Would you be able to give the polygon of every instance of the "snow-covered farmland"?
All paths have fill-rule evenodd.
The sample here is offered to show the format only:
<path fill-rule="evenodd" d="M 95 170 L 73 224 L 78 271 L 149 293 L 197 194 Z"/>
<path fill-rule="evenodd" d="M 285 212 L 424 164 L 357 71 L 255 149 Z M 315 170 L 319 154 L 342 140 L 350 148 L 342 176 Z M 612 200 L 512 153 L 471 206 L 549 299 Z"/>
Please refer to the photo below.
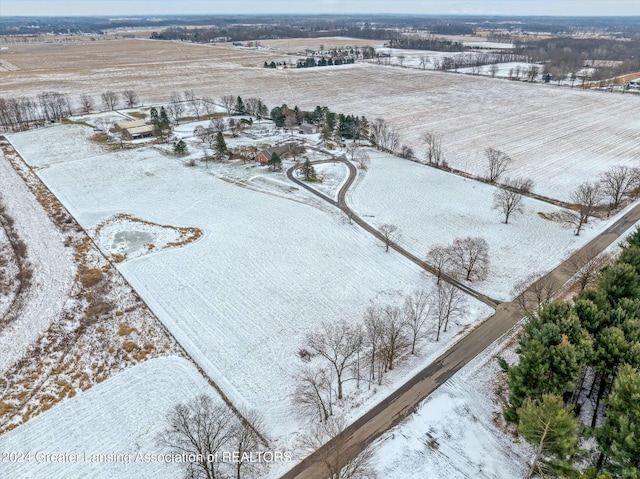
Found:
<path fill-rule="evenodd" d="M 303 364 L 297 353 L 307 336 L 320 322 L 344 319 L 359 321 L 370 302 L 396 302 L 417 287 L 431 287 L 435 281 L 415 266 L 394 253 L 385 253 L 381 243 L 345 219 L 343 214 L 293 186 L 282 174 L 268 173 L 266 168 L 239 162 L 189 168 L 152 146 L 53 164 L 38 170 L 38 174 L 85 228 L 91 231 L 103 221 L 121 212 L 160 225 L 199 228 L 203 237 L 183 247 L 148 254 L 119 264 L 119 269 L 183 346 L 238 407 L 257 408 L 264 414 L 270 438 L 278 438 L 298 430 L 300 426 L 292 411 L 290 399 L 295 375 Z M 490 313 L 487 307 L 469 298 L 467 314 L 443 341 L 429 348 L 429 358 L 455 341 L 457 334 Z M 45 163 L 46 152 L 30 149 L 26 161 L 38 164 Z M 229 177 L 234 168 L 243 181 Z M 112 245 L 108 238 L 101 238 L 101 244 Z M 136 230 L 134 225 L 126 224 L 126 231 Z M 410 364 L 408 370 L 427 364 Z"/>
<path fill-rule="evenodd" d="M 490 296 L 503 300 L 511 300 L 511 291 L 515 283 L 533 273 L 552 270 L 570 252 L 588 241 L 602 226 L 602 222 L 591 221 L 589 227 L 578 237 L 558 223 L 542 218 L 538 213 L 550 214 L 561 209 L 529 197 L 524 199 L 524 214 L 515 216 L 506 225 L 500 213 L 492 208 L 495 187 L 382 153 L 371 151 L 371 167 L 360 178 L 348 199 L 355 212 L 377 226 L 386 223 L 396 224 L 401 235 L 399 243 L 421 257 L 425 257 L 428 250 L 437 244 L 449 244 L 457 237 L 477 236 L 485 238 L 489 245 L 491 266 L 488 279 L 473 286 Z"/>
<path fill-rule="evenodd" d="M 486 168 L 485 149 L 491 147 L 503 150 L 514 159 L 511 175 L 533 177 L 538 193 L 568 200 L 571 190 L 584 181 L 592 180 L 613 165 L 634 166 L 640 155 L 640 97 L 589 91 L 549 85 L 499 81 L 486 77 L 392 67 L 365 63 L 335 67 L 273 70 L 260 67 L 265 60 L 276 59 L 265 53 L 232 48 L 174 42 L 124 40 L 116 42 L 88 42 L 76 45 L 12 45 L 10 54 L 19 71 L 5 72 L 3 88 L 8 96 L 35 95 L 44 90 L 58 90 L 76 97 L 81 91 L 93 95 L 98 103 L 100 92 L 111 89 L 121 91 L 128 88 L 138 91 L 144 103 L 169 101 L 169 91 L 158 87 L 159 79 L 171 78 L 172 90 L 193 89 L 197 95 L 216 98 L 229 94 L 262 98 L 269 107 L 284 104 L 310 110 L 323 104 L 340 113 L 363 115 L 370 119 L 383 117 L 398 129 L 403 141 L 421 154 L 421 137 L 426 131 L 441 134 L 447 161 L 451 166 L 483 175 Z M 42 74 L 41 65 L 52 58 L 56 58 L 55 73 Z M 407 63 L 415 52 L 405 52 Z"/>
<path fill-rule="evenodd" d="M 22 301 L 22 306 L 16 319 L 0 329 L 0 374 L 6 372 L 50 326 L 55 320 L 61 316 L 74 280 L 75 267 L 71 253 L 64 245 L 64 239 L 35 198 L 4 156 L 0 152 L 0 195 L 9 215 L 15 220 L 14 227 L 20 239 L 27 244 L 27 258 L 33 269 L 33 277 L 30 288 L 25 286 Z"/>
<path fill-rule="evenodd" d="M 174 463 L 150 462 L 135 459 L 139 455 L 167 453 L 156 444 L 157 436 L 166 426 L 165 418 L 175 405 L 188 402 L 200 394 L 206 394 L 221 402 L 216 392 L 189 361 L 175 357 L 164 357 L 150 360 L 135 366 L 57 405 L 45 413 L 0 436 L 0 452 L 30 454 L 30 461 L 14 462 L 6 460 L 2 463 L 2 477 L 23 478 L 53 478 L 85 477 L 110 479 L 115 477 L 158 478 L 175 478 L 183 474 L 183 465 Z M 56 462 L 48 455 L 78 455 L 76 462 Z M 95 455 L 113 455 L 111 459 Z"/>

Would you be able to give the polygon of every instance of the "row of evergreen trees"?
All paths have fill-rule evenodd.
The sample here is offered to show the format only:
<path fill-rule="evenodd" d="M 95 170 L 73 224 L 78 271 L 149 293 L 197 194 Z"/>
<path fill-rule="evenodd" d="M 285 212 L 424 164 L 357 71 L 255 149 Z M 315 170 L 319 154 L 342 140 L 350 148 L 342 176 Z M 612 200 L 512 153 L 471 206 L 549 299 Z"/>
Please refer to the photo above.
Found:
<path fill-rule="evenodd" d="M 278 127 L 282 127 L 286 126 L 291 127 L 305 123 L 316 125 L 319 129 L 323 138 L 327 140 L 331 138 L 360 140 L 369 138 L 369 123 L 365 116 L 349 115 L 339 114 L 331 111 L 328 107 L 322 107 L 318 106 L 313 110 L 309 111 L 301 110 L 296 106 L 291 110 L 285 103 L 282 106 L 273 108 L 270 113 L 270 117 Z"/>
<path fill-rule="evenodd" d="M 557 302 L 545 306 L 530 317 L 519 340 L 519 363 L 510 367 L 501 362 L 508 375 L 510 390 L 504 415 L 506 420 L 516 424 L 519 432 L 528 440 L 536 444 L 536 456 L 532 462 L 528 476 L 549 474 L 553 477 L 563 477 L 640 479 L 640 227 L 627 241 L 617 261 L 603 269 L 596 287 L 581 292 L 573 303 Z M 580 441 L 595 436 L 598 451 L 587 453 L 579 450 Z M 575 465 L 581 460 L 590 466 L 579 473 Z"/>

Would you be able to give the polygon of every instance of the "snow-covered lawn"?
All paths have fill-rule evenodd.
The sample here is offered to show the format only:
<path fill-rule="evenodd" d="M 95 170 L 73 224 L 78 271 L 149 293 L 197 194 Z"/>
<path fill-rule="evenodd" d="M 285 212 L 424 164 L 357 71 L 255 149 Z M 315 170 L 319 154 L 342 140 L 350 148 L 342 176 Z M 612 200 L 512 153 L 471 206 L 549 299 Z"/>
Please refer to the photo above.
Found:
<path fill-rule="evenodd" d="M 164 357 L 150 360 L 135 366 L 57 405 L 45 413 L 0 436 L 0 452 L 30 454 L 30 460 L 21 462 L 3 461 L 0 471 L 3 478 L 90 478 L 94 479 L 131 478 L 177 478 L 183 474 L 183 464 L 136 461 L 137 454 L 163 454 L 167 452 L 157 445 L 157 436 L 166 426 L 165 418 L 175 405 L 188 402 L 200 394 L 207 394 L 221 403 L 219 396 L 190 362 L 182 358 Z M 76 455 L 77 462 L 57 462 L 48 455 Z M 93 455 L 113 455 L 111 461 L 105 456 L 101 458 Z"/>
<path fill-rule="evenodd" d="M 93 129 L 83 125 L 62 124 L 49 127 L 26 131 L 18 135 L 10 135 L 10 139 L 15 149 L 25 158 L 29 158 L 32 166 L 46 166 L 60 162 L 66 162 L 104 154 L 109 150 L 89 139 L 97 133 Z"/>
<path fill-rule="evenodd" d="M 605 226 L 605 222 L 593 220 L 578 238 L 571 229 L 564 228 L 558 223 L 542 218 L 539 213 L 551 214 L 562 209 L 531 198 L 524 198 L 524 214 L 510 217 L 509 224 L 503 224 L 504 218 L 492 206 L 495 187 L 382 153 L 370 151 L 371 163 L 368 171 L 361 174 L 348 199 L 355 212 L 377 227 L 387 222 L 398 226 L 401 244 L 420 257 L 426 257 L 427 251 L 437 244 L 450 244 L 455 238 L 468 236 L 485 238 L 489 245 L 491 266 L 488 279 L 472 286 L 497 299 L 508 300 L 512 298 L 511 290 L 516 283 L 530 274 L 554 269 L 568 253 L 584 244 Z"/>

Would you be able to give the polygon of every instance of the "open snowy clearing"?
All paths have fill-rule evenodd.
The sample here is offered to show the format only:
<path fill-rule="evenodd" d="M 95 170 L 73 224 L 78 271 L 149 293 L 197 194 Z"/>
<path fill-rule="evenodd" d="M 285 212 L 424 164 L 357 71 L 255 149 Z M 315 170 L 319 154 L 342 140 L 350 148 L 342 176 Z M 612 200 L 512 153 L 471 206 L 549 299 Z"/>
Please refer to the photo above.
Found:
<path fill-rule="evenodd" d="M 264 61 L 278 58 L 264 52 L 226 47 L 145 40 L 118 41 L 69 44 L 12 45 L 2 55 L 22 70 L 3 73 L 3 88 L 8 96 L 35 95 L 45 89 L 70 93 L 75 103 L 81 92 L 93 95 L 98 105 L 100 92 L 132 88 L 139 93 L 143 103 L 168 101 L 171 91 L 194 90 L 198 96 L 220 97 L 228 94 L 262 98 L 270 108 L 285 103 L 309 110 L 323 104 L 341 113 L 363 115 L 368 118 L 385 117 L 400 133 L 402 140 L 421 154 L 421 136 L 427 132 L 442 134 L 446 159 L 452 167 L 483 175 L 486 168 L 485 149 L 491 147 L 503 150 L 515 160 L 510 175 L 531 177 L 536 183 L 535 192 L 567 200 L 572 189 L 615 165 L 633 166 L 640 155 L 640 97 L 601 93 L 550 85 L 509 82 L 483 77 L 361 63 L 334 67 L 274 70 L 262 68 Z M 158 81 L 171 78 L 171 89 L 158 88 Z M 407 51 L 405 61 L 416 52 Z"/>
<path fill-rule="evenodd" d="M 549 271 L 559 264 L 564 257 L 587 242 L 607 225 L 604 221 L 592 220 L 577 238 L 572 229 L 563 227 L 558 223 L 542 218 L 539 213 L 550 214 L 562 209 L 531 198 L 523 198 L 524 214 L 511 217 L 508 224 L 503 224 L 504 218 L 501 213 L 492 208 L 493 195 L 497 188 L 487 184 L 475 181 L 379 152 L 370 151 L 371 165 L 368 171 L 360 176 L 348 199 L 355 212 L 377 226 L 388 223 L 397 225 L 400 233 L 399 243 L 424 259 L 428 250 L 438 244 L 449 245 L 455 238 L 482 237 L 489 243 L 490 271 L 487 279 L 472 286 L 492 297 L 507 301 L 513 299 L 512 288 L 519 281 L 533 273 Z"/>
<path fill-rule="evenodd" d="M 175 357 L 162 357 L 132 367 L 78 395 L 65 401 L 26 423 L 0 436 L 0 451 L 31 454 L 31 460 L 22 462 L 3 461 L 2 476 L 22 479 L 88 477 L 97 479 L 128 478 L 175 478 L 184 473 L 182 464 L 136 461 L 136 454 L 161 454 L 166 452 L 156 444 L 158 433 L 166 427 L 165 417 L 176 404 L 188 402 L 200 394 L 210 395 L 217 402 L 222 403 L 216 392 L 189 361 Z M 43 460 L 43 454 L 58 454 L 79 455 L 79 461 L 74 463 Z M 106 459 L 91 461 L 93 454 L 114 455 L 111 462 Z"/>
<path fill-rule="evenodd" d="M 0 194 L 10 216 L 14 217 L 14 226 L 19 236 L 27 245 L 27 257 L 33 268 L 32 285 L 27 288 L 21 300 L 21 307 L 18 317 L 5 327 L 0 328 L 0 374 L 3 373 L 25 354 L 28 349 L 49 327 L 61 315 L 73 284 L 76 269 L 71 250 L 65 247 L 63 236 L 50 220 L 47 214 L 1 152 L 0 154 Z"/>
<path fill-rule="evenodd" d="M 161 225 L 199 228 L 203 237 L 189 245 L 160 252 L 147 251 L 145 255 L 119 264 L 120 270 L 187 351 L 218 384 L 236 406 L 256 408 L 264 414 L 270 439 L 279 439 L 300 429 L 290 399 L 298 372 L 303 364 L 297 353 L 306 336 L 322 322 L 343 319 L 360 320 L 368 304 L 397 302 L 417 287 L 433 287 L 434 280 L 395 253 L 385 253 L 382 244 L 348 221 L 342 214 L 292 186 L 281 173 L 267 173 L 267 168 L 238 162 L 186 168 L 179 159 L 164 154 L 153 146 L 53 164 L 39 170 L 39 175 L 84 227 L 91 231 L 103 221 L 121 212 Z M 357 409 L 348 412 L 355 417 L 413 371 L 424 366 L 458 338 L 458 334 L 490 314 L 490 309 L 469 297 L 466 313 L 437 344 L 430 344 L 419 362 L 409 364 Z M 99 243 L 111 249 L 119 224 L 114 223 Z M 39 153 L 31 150 L 36 162 L 42 161 Z M 122 224 L 123 230 L 130 231 L 132 225 Z M 229 177 L 234 170 L 238 178 Z"/>

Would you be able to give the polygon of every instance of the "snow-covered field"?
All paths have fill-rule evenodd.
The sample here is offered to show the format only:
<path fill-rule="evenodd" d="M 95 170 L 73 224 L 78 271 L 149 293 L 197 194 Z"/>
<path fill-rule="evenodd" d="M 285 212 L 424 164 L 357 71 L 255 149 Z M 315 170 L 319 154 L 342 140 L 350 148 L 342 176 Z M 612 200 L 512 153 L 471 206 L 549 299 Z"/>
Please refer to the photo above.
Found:
<path fill-rule="evenodd" d="M 524 199 L 524 214 L 511 217 L 506 225 L 501 213 L 492 208 L 495 187 L 379 152 L 370 151 L 371 164 L 367 172 L 360 175 L 359 180 L 349 195 L 348 201 L 356 212 L 375 226 L 387 223 L 398 225 L 401 244 L 420 257 L 426 257 L 427 251 L 437 244 L 450 244 L 455 238 L 471 236 L 485 238 L 489 245 L 491 266 L 488 279 L 472 286 L 489 295 L 502 300 L 512 300 L 511 290 L 517 282 L 533 273 L 549 271 L 559 264 L 564 257 L 585 243 L 606 226 L 604 222 L 593 220 L 578 238 L 571 229 L 563 228 L 560 224 L 543 218 L 538 213 L 556 213 L 560 208 L 529 198 Z"/>
<path fill-rule="evenodd" d="M 0 474 L 4 478 L 28 479 L 81 478 L 103 479 L 122 478 L 161 478 L 172 479 L 183 475 L 182 464 L 136 460 L 138 455 L 167 453 L 157 443 L 157 436 L 166 426 L 165 418 L 175 405 L 188 402 L 200 394 L 207 394 L 221 403 L 219 396 L 190 362 L 179 357 L 164 357 L 150 360 L 135 366 L 65 401 L 19 427 L 0 436 L 0 449 L 3 453 L 30 454 L 30 460 L 19 462 L 3 461 Z M 61 455 L 75 456 L 75 462 L 58 462 L 50 457 Z M 105 455 L 112 455 L 111 460 Z"/>
<path fill-rule="evenodd" d="M 27 245 L 27 257 L 33 268 L 32 286 L 25 289 L 19 317 L 0 330 L 0 374 L 4 373 L 12 364 L 23 356 L 28 349 L 49 327 L 62 313 L 73 283 L 75 271 L 72 252 L 64 246 L 64 238 L 51 221 L 45 211 L 35 198 L 4 156 L 0 152 L 0 194 L 7 209 L 8 214 L 14 218 L 14 227 L 18 235 Z M 49 146 L 43 144 L 44 149 Z"/>
<path fill-rule="evenodd" d="M 521 62 L 507 62 L 495 64 L 495 78 L 507 78 L 524 79 L 528 77 L 528 72 L 530 68 L 535 67 L 538 72 L 536 79 L 542 71 L 542 66 L 538 64 Z M 457 71 L 461 73 L 477 74 L 487 76 L 492 76 L 492 71 L 493 65 L 483 65 L 476 68 L 472 67 L 460 68 Z"/>
<path fill-rule="evenodd" d="M 228 94 L 262 98 L 269 107 L 284 104 L 310 110 L 323 104 L 340 113 L 363 115 L 370 119 L 383 117 L 398 129 L 403 141 L 422 155 L 421 137 L 425 132 L 441 133 L 447 162 L 452 166 L 482 175 L 487 164 L 483 151 L 489 147 L 501 149 L 514 159 L 512 175 L 532 177 L 536 183 L 535 192 L 567 200 L 572 189 L 584 181 L 592 180 L 613 165 L 633 166 L 640 155 L 640 97 L 578 90 L 550 85 L 496 81 L 490 78 L 364 63 L 334 67 L 274 70 L 261 67 L 265 59 L 272 60 L 267 53 L 231 48 L 173 42 L 124 40 L 109 42 L 87 42 L 81 45 L 12 45 L 10 53 L 21 71 L 4 73 L 4 87 L 7 96 L 34 95 L 46 89 L 70 93 L 75 100 L 81 91 L 94 95 L 98 104 L 100 92 L 111 89 L 121 91 L 128 88 L 138 91 L 144 103 L 169 101 L 170 90 L 157 88 L 157 78 L 171 78 L 172 90 L 193 89 L 197 95 L 217 98 Z M 44 58 L 48 59 L 56 57 L 55 74 L 41 70 Z M 420 52 L 403 52 L 406 64 L 419 59 Z"/>
<path fill-rule="evenodd" d="M 305 337 L 323 321 L 361 320 L 368 304 L 396 302 L 416 288 L 433 286 L 434 281 L 415 266 L 394 253 L 385 253 L 382 244 L 351 223 L 338 211 L 293 186 L 282 173 L 267 173 L 267 168 L 238 162 L 186 168 L 180 159 L 166 155 L 153 146 L 53 164 L 38 170 L 38 174 L 85 228 L 91 231 L 101 222 L 120 212 L 161 225 L 197 228 L 203 232 L 201 239 L 182 247 L 159 252 L 149 251 L 143 256 L 118 264 L 120 270 L 192 357 L 201 365 L 238 407 L 258 408 L 264 415 L 270 437 L 281 438 L 300 429 L 293 412 L 290 398 L 302 361 L 296 352 L 304 345 Z M 458 333 L 491 313 L 487 307 L 469 297 L 466 315 L 445 339 L 431 346 L 420 362 L 408 365 L 404 375 L 391 379 L 398 382 L 454 342 Z M 32 147 L 25 156 L 27 163 L 44 164 L 46 155 Z M 99 243 L 110 248 L 113 242 L 102 236 Z M 136 227 L 128 223 L 122 227 L 131 233 Z M 392 383 L 378 391 L 391 391 Z M 110 234 L 117 235 L 116 228 L 109 228 Z M 374 404 L 375 396 L 364 407 Z"/>

